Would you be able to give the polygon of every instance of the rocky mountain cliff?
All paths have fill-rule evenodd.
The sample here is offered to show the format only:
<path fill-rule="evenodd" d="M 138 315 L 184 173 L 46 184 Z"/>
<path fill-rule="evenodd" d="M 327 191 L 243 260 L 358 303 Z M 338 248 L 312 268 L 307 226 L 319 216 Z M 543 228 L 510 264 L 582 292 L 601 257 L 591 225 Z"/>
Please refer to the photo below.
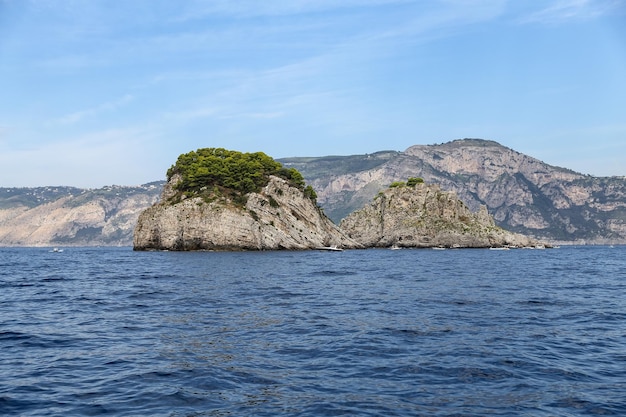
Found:
<path fill-rule="evenodd" d="M 90 190 L 68 187 L 6 188 L 0 188 L 0 246 L 34 246 L 95 245 L 128 246 L 132 244 L 133 233 L 139 213 L 157 201 L 164 182 L 155 182 L 135 187 L 121 186 L 111 186 Z"/>
<path fill-rule="evenodd" d="M 564 168 L 555 167 L 491 141 L 476 139 L 462 139 L 438 145 L 415 145 L 403 152 L 385 151 L 367 155 L 337 156 L 314 158 L 285 158 L 279 160 L 283 165 L 296 168 L 316 190 L 319 202 L 331 219 L 338 222 L 353 211 L 364 206 L 391 183 L 411 177 L 421 177 L 428 183 L 440 184 L 442 190 L 453 191 L 474 213 L 482 205 L 486 206 L 498 225 L 508 230 L 546 240 L 585 243 L 626 243 L 626 177 L 599 178 L 581 174 Z"/>
<path fill-rule="evenodd" d="M 537 246 L 540 244 L 525 236 L 509 232 L 495 225 L 493 218 L 489 215 L 485 206 L 481 206 L 478 212 L 474 213 L 460 200 L 454 192 L 443 192 L 438 185 L 428 185 L 424 183 L 418 183 L 412 186 L 406 184 L 389 188 L 379 193 L 369 205 L 352 213 L 342 220 L 340 226 L 350 237 L 367 247 L 438 247 L 461 248 L 502 247 L 526 247 Z"/>
<path fill-rule="evenodd" d="M 385 151 L 363 155 L 279 159 L 282 165 L 297 168 L 317 193 L 317 201 L 331 219 L 337 223 L 353 211 L 369 204 L 376 195 L 394 181 L 403 181 L 410 177 L 422 177 L 429 184 L 439 184 L 443 191 L 453 191 L 474 213 L 484 204 L 497 224 L 505 229 L 547 240 L 583 243 L 626 243 L 626 177 L 593 177 L 550 165 L 490 141 L 474 139 L 464 139 L 438 145 L 416 145 L 403 152 Z M 0 188 L 0 246 L 15 245 L 31 246 L 52 245 L 132 245 L 133 230 L 140 212 L 157 202 L 164 182 L 157 182 L 135 187 L 113 186 L 90 190 L 67 187 Z"/>
<path fill-rule="evenodd" d="M 360 245 L 342 233 L 300 189 L 292 186 L 284 179 L 271 176 L 267 185 L 261 191 L 247 194 L 245 206 L 241 206 L 226 198 L 222 198 L 207 200 L 201 197 L 193 197 L 180 200 L 175 190 L 180 180 L 180 176 L 174 176 L 164 188 L 161 202 L 149 208 L 140 215 L 134 235 L 134 250 L 239 250 L 312 249 L 317 247 L 336 246 L 344 248 L 356 248 Z"/>

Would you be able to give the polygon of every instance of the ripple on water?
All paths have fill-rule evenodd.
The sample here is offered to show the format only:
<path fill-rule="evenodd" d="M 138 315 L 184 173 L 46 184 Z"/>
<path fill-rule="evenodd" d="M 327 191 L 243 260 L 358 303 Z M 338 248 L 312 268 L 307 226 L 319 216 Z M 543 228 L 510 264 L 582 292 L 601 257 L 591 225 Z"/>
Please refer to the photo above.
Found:
<path fill-rule="evenodd" d="M 625 384 L 626 302 L 624 298 L 626 261 L 622 248 L 563 248 L 557 251 L 510 251 L 505 254 L 481 251 L 366 250 L 332 254 L 312 252 L 214 253 L 134 252 L 127 248 L 69 248 L 60 255 L 37 249 L 0 249 L 0 414 L 29 416 L 140 415 L 163 416 L 221 415 L 289 415 L 312 416 L 347 414 L 379 416 L 586 415 L 626 415 Z"/>

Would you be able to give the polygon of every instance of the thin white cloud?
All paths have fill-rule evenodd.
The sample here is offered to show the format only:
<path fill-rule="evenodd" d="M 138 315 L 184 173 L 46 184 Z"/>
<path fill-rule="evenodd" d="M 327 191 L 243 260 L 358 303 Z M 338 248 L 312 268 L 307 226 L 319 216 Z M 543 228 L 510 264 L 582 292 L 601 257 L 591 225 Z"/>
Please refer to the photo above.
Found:
<path fill-rule="evenodd" d="M 92 53 L 87 53 L 83 54 L 70 54 L 62 55 L 41 59 L 33 59 L 34 64 L 33 65 L 44 71 L 66 72 L 70 71 L 72 72 L 79 71 L 96 67 L 103 67 L 111 65 L 112 61 L 104 58 L 101 54 L 97 55 Z"/>
<path fill-rule="evenodd" d="M 266 16 L 284 16 L 327 11 L 359 7 L 372 7 L 411 3 L 413 0 L 292 0 L 288 1 L 280 0 L 265 0 L 261 2 L 254 0 L 215 0 L 208 2 L 202 0 L 186 1 L 184 11 L 176 18 L 180 20 L 202 19 L 206 17 L 215 16 L 245 17 Z"/>
<path fill-rule="evenodd" d="M 187 122 L 198 119 L 202 119 L 215 116 L 219 109 L 215 107 L 192 107 L 187 109 L 181 110 L 174 112 L 166 112 L 163 116 L 167 119 L 176 121 L 181 122 Z"/>
<path fill-rule="evenodd" d="M 182 71 L 165 72 L 152 77 L 153 84 L 199 81 L 201 92 L 174 111 L 166 112 L 163 116 L 164 123 L 204 122 L 211 120 L 238 119 L 242 121 L 278 120 L 287 118 L 303 120 L 315 108 L 315 123 L 324 123 L 334 129 L 338 119 L 337 114 L 360 113 L 356 109 L 363 108 L 363 103 L 359 103 L 359 93 L 335 82 L 353 72 L 359 77 L 359 72 L 366 68 L 369 61 L 381 59 L 381 55 L 390 53 L 397 38 L 424 39 L 447 35 L 439 33 L 442 26 L 450 30 L 493 19 L 502 13 L 505 5 L 505 0 L 471 1 L 448 0 L 422 14 L 415 10 L 407 16 L 401 14 L 397 16 L 399 26 L 389 29 L 389 25 L 378 27 L 354 28 L 341 36 L 335 44 L 288 61 L 279 62 L 268 68 L 260 69 L 237 67 L 232 70 Z M 357 116 L 344 116 L 341 123 L 343 129 L 356 130 L 366 123 Z M 172 49 L 179 39 L 172 39 Z M 206 34 L 200 33 L 201 39 Z"/>
<path fill-rule="evenodd" d="M 281 111 L 276 111 L 274 112 L 254 112 L 246 113 L 228 114 L 221 117 L 223 119 L 248 119 L 265 120 L 269 120 L 281 118 L 286 114 Z"/>
<path fill-rule="evenodd" d="M 572 20 L 581 20 L 593 19 L 611 12 L 624 3 L 620 0 L 560 0 L 552 2 L 549 6 L 520 19 L 520 23 L 537 23 L 552 24 Z"/>
<path fill-rule="evenodd" d="M 487 21 L 501 15 L 506 5 L 506 0 L 442 0 L 431 3 L 425 3 L 403 0 L 296 0 L 292 1 L 274 0 L 259 2 L 250 0 L 232 1 L 219 1 L 183 2 L 181 15 L 200 20 L 216 15 L 221 19 L 221 25 L 204 25 L 199 29 L 192 26 L 188 28 L 175 27 L 172 31 L 163 31 L 156 35 L 141 31 L 131 37 L 119 39 L 114 36 L 101 40 L 76 41 L 72 51 L 35 60 L 36 65 L 47 71 L 81 71 L 89 68 L 114 66 L 121 62 L 129 62 L 136 66 L 144 64 L 147 58 L 153 65 L 155 56 L 184 58 L 202 51 L 209 55 L 221 55 L 225 45 L 231 45 L 227 71 L 237 71 L 236 66 L 244 62 L 250 63 L 255 60 L 244 60 L 241 52 L 255 46 L 251 53 L 266 48 L 269 56 L 279 58 L 290 51 L 295 51 L 301 56 L 335 50 L 339 47 L 344 47 L 344 52 L 354 45 L 363 53 L 374 57 L 377 46 L 368 43 L 388 39 L 419 37 L 427 41 L 469 24 Z M 362 15 L 351 11 L 347 14 L 337 13 L 330 14 L 322 19 L 315 13 L 353 7 L 355 12 L 361 12 L 375 6 L 386 6 L 380 11 L 391 15 L 390 19 L 372 20 L 372 9 Z M 228 19 L 238 17 L 242 14 L 274 17 L 284 15 L 294 15 L 294 19 L 274 19 L 271 24 L 251 20 L 244 25 L 236 25 Z M 94 49 L 89 47 L 95 41 L 101 47 Z M 299 18 L 307 14 L 312 14 L 311 18 Z"/>
<path fill-rule="evenodd" d="M 72 125 L 77 123 L 88 117 L 93 117 L 105 112 L 115 111 L 131 102 L 134 98 L 132 95 L 128 94 L 116 100 L 104 103 L 95 107 L 70 113 L 52 121 L 52 124 L 67 125 Z"/>
<path fill-rule="evenodd" d="M 462 30 L 471 25 L 488 22 L 497 18 L 503 14 L 506 8 L 506 0 L 490 0 L 486 1 L 474 0 L 441 0 L 438 7 L 428 10 L 409 13 L 393 26 L 388 26 L 381 30 L 368 32 L 362 40 L 368 42 L 387 39 L 394 40 L 401 38 L 428 42 L 440 38 L 458 34 Z"/>

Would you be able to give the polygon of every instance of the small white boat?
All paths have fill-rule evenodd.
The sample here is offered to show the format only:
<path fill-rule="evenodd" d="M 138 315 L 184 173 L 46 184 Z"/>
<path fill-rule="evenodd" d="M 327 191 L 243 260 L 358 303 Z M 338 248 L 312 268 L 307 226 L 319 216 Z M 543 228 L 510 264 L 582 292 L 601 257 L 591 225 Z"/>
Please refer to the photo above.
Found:
<path fill-rule="evenodd" d="M 324 251 L 343 251 L 343 249 L 338 247 L 334 245 L 332 246 L 320 247 L 316 248 L 316 249 Z"/>
<path fill-rule="evenodd" d="M 490 247 L 489 250 L 496 250 L 500 251 L 505 250 L 510 250 L 510 248 L 508 247 Z"/>
<path fill-rule="evenodd" d="M 61 249 L 54 247 L 56 248 L 53 248 L 51 252 L 60 253 L 58 252 L 63 252 L 63 249 Z"/>

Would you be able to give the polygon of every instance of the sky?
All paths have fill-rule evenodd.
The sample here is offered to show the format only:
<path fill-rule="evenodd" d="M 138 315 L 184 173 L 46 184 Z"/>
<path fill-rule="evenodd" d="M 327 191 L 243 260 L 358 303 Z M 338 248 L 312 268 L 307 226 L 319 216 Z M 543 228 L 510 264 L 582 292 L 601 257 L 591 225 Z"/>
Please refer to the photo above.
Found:
<path fill-rule="evenodd" d="M 180 154 L 210 146 L 246 152 L 264 152 L 272 157 L 344 155 L 364 154 L 384 150 L 403 150 L 415 144 L 435 144 L 462 138 L 485 138 L 552 164 L 595 176 L 626 176 L 626 0 L 87 0 L 0 0 L 0 187 L 29 187 L 55 185 L 97 188 L 107 185 L 137 185 L 165 178 L 166 172 Z"/>

